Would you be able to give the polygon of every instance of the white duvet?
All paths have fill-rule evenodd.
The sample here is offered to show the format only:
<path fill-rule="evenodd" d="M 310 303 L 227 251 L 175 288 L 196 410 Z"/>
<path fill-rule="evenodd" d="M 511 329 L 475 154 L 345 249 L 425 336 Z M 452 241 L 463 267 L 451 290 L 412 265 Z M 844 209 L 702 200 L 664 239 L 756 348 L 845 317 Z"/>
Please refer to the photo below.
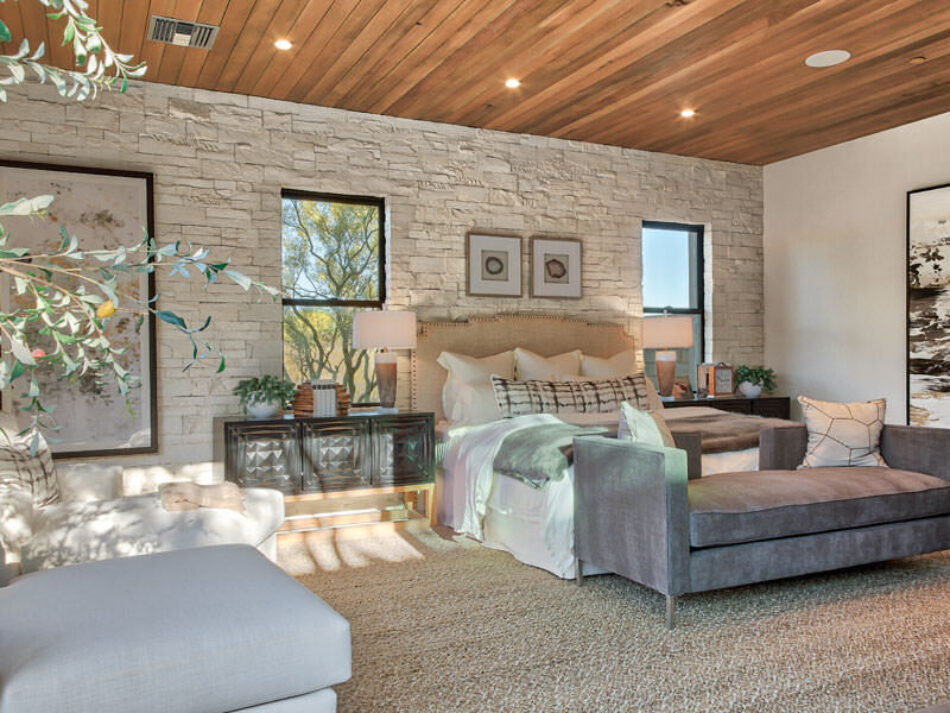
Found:
<path fill-rule="evenodd" d="M 457 531 L 480 540 L 485 546 L 509 552 L 521 562 L 544 569 L 562 578 L 574 578 L 576 571 L 573 552 L 573 467 L 569 467 L 562 478 L 551 482 L 539 490 L 517 479 L 495 474 L 492 465 L 504 439 L 509 433 L 534 425 L 559 422 L 559 418 L 549 414 L 537 414 L 496 421 L 484 425 L 449 428 L 443 433 L 448 440 L 443 461 L 443 481 L 439 493 L 439 521 Z M 756 470 L 758 466 L 758 447 L 747 450 L 704 455 L 702 459 L 703 474 L 733 471 Z M 604 414 L 571 414 L 568 420 L 578 425 L 591 425 L 616 422 L 615 416 Z M 669 420 L 688 417 L 712 410 L 707 407 L 668 409 L 663 415 Z"/>

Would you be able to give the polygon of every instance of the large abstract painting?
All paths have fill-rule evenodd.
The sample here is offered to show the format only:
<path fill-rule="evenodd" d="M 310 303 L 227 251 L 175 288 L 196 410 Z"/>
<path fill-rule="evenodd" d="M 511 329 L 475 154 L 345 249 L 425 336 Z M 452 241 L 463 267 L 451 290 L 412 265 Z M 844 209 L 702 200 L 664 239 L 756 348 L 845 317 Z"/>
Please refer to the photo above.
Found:
<path fill-rule="evenodd" d="M 78 237 L 82 250 L 104 249 L 141 242 L 145 229 L 153 236 L 152 174 L 0 161 L 0 204 L 21 197 L 52 195 L 56 198 L 43 218 L 5 217 L 4 226 L 11 235 L 10 244 L 37 251 L 60 246 L 60 225 Z M 140 320 L 137 315 L 117 313 L 106 325 L 113 345 L 126 348 L 123 366 L 140 378 L 140 385 L 122 396 L 109 377 L 99 378 L 90 373 L 66 378 L 55 372 L 41 370 L 36 373 L 45 403 L 55 404 L 54 417 L 59 430 L 52 434 L 51 448 L 59 457 L 156 452 L 157 446 L 155 319 Z M 118 290 L 147 301 L 154 296 L 154 277 L 147 273 L 128 273 Z M 8 284 L 1 291 L 5 309 L 15 309 L 20 306 Z M 42 334 L 30 343 L 42 346 Z"/>
<path fill-rule="evenodd" d="M 907 351 L 908 423 L 915 425 L 950 427 L 950 184 L 907 192 Z"/>

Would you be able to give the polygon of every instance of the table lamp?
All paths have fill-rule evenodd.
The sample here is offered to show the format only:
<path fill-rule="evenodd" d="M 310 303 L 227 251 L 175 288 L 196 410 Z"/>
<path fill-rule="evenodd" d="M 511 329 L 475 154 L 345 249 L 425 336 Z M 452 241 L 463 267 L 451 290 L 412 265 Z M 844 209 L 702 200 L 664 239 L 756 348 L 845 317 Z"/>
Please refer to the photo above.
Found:
<path fill-rule="evenodd" d="M 673 390 L 677 355 L 674 349 L 693 347 L 693 318 L 688 316 L 662 315 L 643 318 L 642 339 L 642 348 L 657 349 L 655 357 L 658 390 L 661 396 L 670 397 Z"/>
<path fill-rule="evenodd" d="M 353 322 L 353 349 L 378 349 L 375 358 L 375 371 L 381 409 L 395 411 L 396 386 L 397 382 L 397 356 L 390 350 L 401 349 L 414 349 L 416 345 L 416 317 L 413 311 L 377 311 L 355 311 Z"/>

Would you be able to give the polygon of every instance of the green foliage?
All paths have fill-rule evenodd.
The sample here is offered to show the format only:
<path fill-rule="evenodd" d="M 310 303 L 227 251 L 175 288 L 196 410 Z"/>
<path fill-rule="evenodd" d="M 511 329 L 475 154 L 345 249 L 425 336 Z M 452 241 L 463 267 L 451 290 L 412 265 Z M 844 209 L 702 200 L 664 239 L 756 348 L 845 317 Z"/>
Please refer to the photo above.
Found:
<path fill-rule="evenodd" d="M 66 70 L 40 62 L 45 53 L 45 43 L 41 41 L 34 51 L 27 37 L 21 40 L 17 53 L 10 55 L 0 55 L 0 69 L 7 69 L 8 76 L 0 78 L 0 101 L 6 102 L 7 96 L 3 86 L 21 84 L 26 80 L 28 69 L 41 84 L 48 81 L 54 85 L 61 96 L 73 98 L 80 101 L 90 97 L 96 97 L 100 89 L 111 89 L 118 81 L 120 93 L 128 87 L 128 79 L 142 77 L 146 71 L 145 63 L 132 64 L 132 56 L 114 52 L 102 37 L 96 21 L 87 15 L 88 3 L 84 0 L 35 0 L 51 11 L 46 15 L 53 21 L 64 21 L 62 45 L 72 48 L 77 70 Z M 13 41 L 9 28 L 0 21 L 0 42 Z"/>
<path fill-rule="evenodd" d="M 233 389 L 232 393 L 240 397 L 242 405 L 255 404 L 277 403 L 283 408 L 289 408 L 292 404 L 296 389 L 295 385 L 290 381 L 271 375 L 266 375 L 242 380 Z"/>
<path fill-rule="evenodd" d="M 9 311 L 0 311 L 0 335 L 10 359 L 0 364 L 0 389 L 25 382 L 20 408 L 33 414 L 34 424 L 47 428 L 52 426 L 42 418 L 53 410 L 41 402 L 40 388 L 33 372 L 37 369 L 56 369 L 66 378 L 112 376 L 121 395 L 138 386 L 140 380 L 124 366 L 122 357 L 129 347 L 116 345 L 105 329 L 110 320 L 130 317 L 140 324 L 149 312 L 187 337 L 193 350 L 186 368 L 203 359 L 215 359 L 219 373 L 226 366 L 223 354 L 200 336 L 210 326 L 210 316 L 194 327 L 172 310 L 158 309 L 124 287 L 130 276 L 163 270 L 186 277 L 197 276 L 207 286 L 217 283 L 222 276 L 244 288 L 275 296 L 277 291 L 230 268 L 230 260 L 211 260 L 209 249 L 181 241 L 159 246 L 147 234 L 139 244 L 106 250 L 80 250 L 78 238 L 62 226 L 60 244 L 56 250 L 39 251 L 9 246 L 10 236 L 0 224 L 0 273 L 10 277 L 14 300 Z M 0 206 L 0 216 L 19 215 L 42 216 L 54 199 L 51 195 L 22 199 Z"/>
<path fill-rule="evenodd" d="M 352 330 L 353 308 L 338 306 L 317 306 L 295 303 L 294 300 L 350 300 L 371 301 L 379 299 L 378 264 L 379 255 L 378 210 L 375 206 L 295 199 L 284 199 L 282 212 L 283 288 L 286 296 L 284 314 L 284 356 L 285 372 L 296 381 L 329 378 L 345 386 L 355 402 L 373 399 L 376 386 L 369 353 L 352 349 Z"/>
<path fill-rule="evenodd" d="M 774 370 L 758 366 L 753 366 L 741 365 L 736 367 L 734 375 L 736 385 L 746 381 L 761 386 L 765 392 L 772 392 L 776 387 Z"/>

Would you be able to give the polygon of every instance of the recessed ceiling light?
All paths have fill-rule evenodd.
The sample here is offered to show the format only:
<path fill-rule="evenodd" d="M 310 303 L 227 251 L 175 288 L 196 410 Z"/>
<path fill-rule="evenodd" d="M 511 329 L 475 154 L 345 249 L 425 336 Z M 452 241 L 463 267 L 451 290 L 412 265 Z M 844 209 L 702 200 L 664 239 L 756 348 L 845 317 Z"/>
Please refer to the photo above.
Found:
<path fill-rule="evenodd" d="M 805 59 L 805 64 L 810 67 L 819 68 L 831 67 L 844 62 L 851 58 L 850 52 L 843 50 L 829 50 L 816 53 L 811 55 Z"/>
<path fill-rule="evenodd" d="M 518 88 L 521 84 L 520 80 L 516 78 L 510 78 L 505 81 L 505 86 L 511 89 Z"/>
<path fill-rule="evenodd" d="M 274 42 L 274 46 L 278 49 L 284 51 L 290 50 L 294 45 L 288 40 L 284 39 L 280 39 Z"/>
<path fill-rule="evenodd" d="M 917 56 L 910 59 L 909 63 L 913 65 L 917 65 L 925 63 L 928 59 L 924 56 Z"/>
<path fill-rule="evenodd" d="M 693 109 L 687 108 L 680 111 L 680 116 L 684 118 L 691 118 L 695 116 L 697 112 Z"/>

